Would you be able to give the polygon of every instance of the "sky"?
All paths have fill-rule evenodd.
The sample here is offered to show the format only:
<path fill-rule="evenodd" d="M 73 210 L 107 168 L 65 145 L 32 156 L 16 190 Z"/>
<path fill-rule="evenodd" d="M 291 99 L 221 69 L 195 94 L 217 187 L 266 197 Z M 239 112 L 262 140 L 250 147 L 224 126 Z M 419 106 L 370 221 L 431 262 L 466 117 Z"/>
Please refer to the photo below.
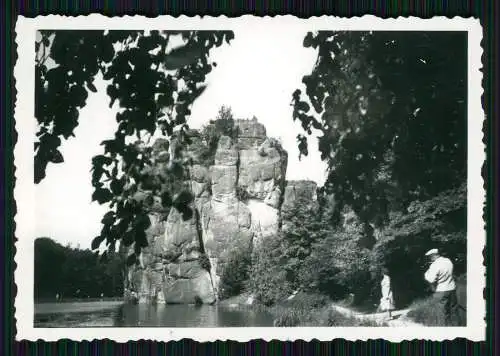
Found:
<path fill-rule="evenodd" d="M 313 149 L 316 140 L 310 139 L 309 156 L 299 160 L 296 138 L 298 133 L 303 133 L 299 122 L 293 122 L 291 101 L 293 90 L 303 88 L 302 77 L 311 72 L 316 58 L 316 51 L 302 47 L 305 34 L 300 28 L 294 31 L 293 27 L 278 27 L 273 32 L 258 28 L 235 31 L 235 39 L 229 44 L 212 50 L 210 59 L 218 63 L 207 78 L 208 89 L 195 101 L 188 123 L 192 128 L 199 128 L 215 117 L 221 105 L 231 106 L 235 118 L 256 118 L 266 126 L 268 136 L 280 139 L 288 155 L 287 180 L 306 179 L 315 181 L 320 185 L 324 183 L 325 165 L 320 160 L 318 151 Z M 91 201 L 92 191 L 90 170 L 92 156 L 102 153 L 101 141 L 114 136 L 116 108 L 110 109 L 105 82 L 99 76 L 95 82 L 98 92 L 89 96 L 86 106 L 80 110 L 79 126 L 75 130 L 75 137 L 63 142 L 61 149 L 65 162 L 61 164 L 49 164 L 46 178 L 35 187 L 36 215 L 36 237 L 48 236 L 63 244 L 89 248 L 92 239 L 99 234 L 101 228 L 100 221 L 107 208 Z"/>

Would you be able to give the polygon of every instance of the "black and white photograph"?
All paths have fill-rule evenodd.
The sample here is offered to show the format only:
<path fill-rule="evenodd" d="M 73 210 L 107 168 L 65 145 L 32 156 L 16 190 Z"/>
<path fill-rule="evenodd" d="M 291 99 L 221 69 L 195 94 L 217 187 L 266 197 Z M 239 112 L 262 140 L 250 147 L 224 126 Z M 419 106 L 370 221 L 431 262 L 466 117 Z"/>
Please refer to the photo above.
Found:
<path fill-rule="evenodd" d="M 188 337 L 203 341 L 221 339 L 364 339 L 410 340 L 418 337 L 437 340 L 465 337 L 475 340 L 485 339 L 484 263 L 485 225 L 482 215 L 486 195 L 481 171 L 485 158 L 482 127 L 485 118 L 481 104 L 481 25 L 474 19 L 380 19 L 375 17 L 298 19 L 290 16 L 264 19 L 250 16 L 239 18 L 109 18 L 93 15 L 70 18 L 53 16 L 22 19 L 17 24 L 18 61 L 15 68 L 17 96 L 15 116 L 18 139 L 15 150 L 16 178 L 16 314 L 18 338 L 51 340 L 108 338 L 119 341 L 143 339 L 172 340 Z"/>

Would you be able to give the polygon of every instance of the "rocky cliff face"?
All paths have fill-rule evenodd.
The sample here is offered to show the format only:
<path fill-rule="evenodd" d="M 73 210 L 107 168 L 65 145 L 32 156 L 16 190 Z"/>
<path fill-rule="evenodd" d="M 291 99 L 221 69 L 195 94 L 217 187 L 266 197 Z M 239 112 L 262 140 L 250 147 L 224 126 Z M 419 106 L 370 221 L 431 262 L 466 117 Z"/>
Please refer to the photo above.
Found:
<path fill-rule="evenodd" d="M 263 239 L 275 236 L 281 227 L 281 210 L 292 205 L 297 196 L 305 196 L 312 202 L 316 200 L 316 184 L 308 181 L 286 182 L 287 154 L 276 140 L 267 137 L 265 127 L 255 120 L 235 120 L 235 126 L 238 133 L 236 138 L 221 136 L 212 162 L 208 162 L 202 152 L 205 145 L 199 135 L 187 149 L 193 160 L 186 183 L 195 197 L 193 205 L 195 216 L 187 221 L 183 220 L 181 214 L 174 209 L 166 213 L 159 203 L 152 202 L 150 217 L 153 225 L 147 231 L 149 246 L 143 250 L 138 264 L 128 269 L 125 284 L 127 298 L 133 295 L 141 302 L 192 303 L 214 303 L 217 299 L 217 291 L 220 273 L 229 256 L 234 252 L 251 253 L 253 247 Z M 155 169 L 159 175 L 166 168 L 162 158 L 169 154 L 158 141 L 155 145 Z"/>

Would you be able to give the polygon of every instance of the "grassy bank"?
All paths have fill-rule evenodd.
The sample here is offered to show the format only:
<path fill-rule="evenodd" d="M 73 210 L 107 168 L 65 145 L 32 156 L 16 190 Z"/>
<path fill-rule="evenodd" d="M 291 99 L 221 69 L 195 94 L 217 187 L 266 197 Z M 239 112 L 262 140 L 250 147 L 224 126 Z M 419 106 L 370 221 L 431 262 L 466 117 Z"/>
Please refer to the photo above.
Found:
<path fill-rule="evenodd" d="M 439 301 L 431 296 L 431 297 L 422 300 L 416 301 L 410 306 L 411 311 L 408 313 L 408 317 L 415 322 L 428 326 L 466 326 L 466 316 L 465 309 L 459 305 L 452 319 L 452 325 L 446 325 L 445 318 L 442 308 L 439 304 Z"/>
<path fill-rule="evenodd" d="M 333 301 L 327 297 L 319 294 L 313 294 L 299 293 L 292 299 L 279 303 L 271 308 L 274 319 L 275 326 L 287 327 L 294 326 L 313 326 L 328 327 L 343 326 L 347 327 L 360 326 L 381 326 L 375 322 L 368 320 L 361 320 L 353 316 L 347 316 L 332 308 Z"/>
<path fill-rule="evenodd" d="M 427 298 L 415 301 L 410 307 L 411 311 L 408 313 L 408 317 L 414 321 L 428 326 L 446 326 L 444 313 L 438 302 L 432 295 Z M 466 276 L 462 275 L 456 279 L 457 288 L 456 292 L 458 305 L 455 315 L 452 318 L 452 326 L 466 326 Z"/>
<path fill-rule="evenodd" d="M 274 321 L 274 326 L 281 327 L 308 327 L 353 326 L 383 326 L 369 320 L 361 320 L 353 316 L 347 316 L 335 310 L 331 306 L 333 301 L 327 297 L 319 294 L 298 293 L 293 299 L 281 301 L 271 306 L 267 306 L 257 303 L 250 305 L 245 304 L 249 295 L 243 295 L 234 297 L 221 301 L 221 305 L 229 306 L 240 309 L 262 310 L 272 314 Z"/>

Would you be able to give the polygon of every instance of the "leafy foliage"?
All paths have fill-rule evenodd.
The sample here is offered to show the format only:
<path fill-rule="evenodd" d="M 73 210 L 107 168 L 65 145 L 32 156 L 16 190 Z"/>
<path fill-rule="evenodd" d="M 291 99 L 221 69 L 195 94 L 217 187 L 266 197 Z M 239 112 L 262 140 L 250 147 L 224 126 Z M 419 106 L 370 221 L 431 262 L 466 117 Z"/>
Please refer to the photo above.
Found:
<path fill-rule="evenodd" d="M 304 47 L 317 50 L 318 58 L 311 74 L 303 77 L 306 99 L 298 89 L 293 94 L 294 120 L 299 120 L 308 136 L 319 131 L 318 146 L 322 159 L 328 163 L 329 168 L 326 189 L 335 195 L 339 208 L 347 204 L 365 221 L 373 221 L 378 227 L 386 221 L 389 211 L 402 210 L 414 199 L 427 199 L 462 182 L 466 172 L 466 87 L 467 50 L 466 34 L 457 32 L 350 32 L 309 32 L 304 40 Z M 308 155 L 307 136 L 298 135 L 298 146 L 303 154 Z"/>
<path fill-rule="evenodd" d="M 199 262 L 201 267 L 207 271 L 209 271 L 210 273 L 211 265 L 210 260 L 208 256 L 204 253 L 202 254 L 201 254 Z"/>
<path fill-rule="evenodd" d="M 249 275 L 251 262 L 251 256 L 246 252 L 235 250 L 225 263 L 220 274 L 219 291 L 219 298 L 224 299 L 239 295 L 244 292 Z"/>
<path fill-rule="evenodd" d="M 250 195 L 247 190 L 244 187 L 238 186 L 236 188 L 236 196 L 239 201 L 246 202 L 250 199 Z"/>
<path fill-rule="evenodd" d="M 257 301 L 268 306 L 274 304 L 278 301 L 289 296 L 293 290 L 287 278 L 287 273 L 282 267 L 286 260 L 282 256 L 281 239 L 277 238 L 268 238 L 263 240 L 261 245 L 256 247 L 252 253 L 252 262 L 248 284 L 248 289 L 254 294 Z"/>
<path fill-rule="evenodd" d="M 292 207 L 288 209 L 284 209 L 281 217 L 284 222 L 281 239 L 281 256 L 284 261 L 282 268 L 287 272 L 287 279 L 291 284 L 294 289 L 301 287 L 298 277 L 298 273 L 302 270 L 305 259 L 311 254 L 313 244 L 319 240 L 325 239 L 329 232 L 329 225 L 324 223 L 318 211 L 318 207 L 310 204 L 307 198 L 298 196 Z"/>
<path fill-rule="evenodd" d="M 309 291 L 313 291 L 325 294 L 337 299 L 342 298 L 351 293 L 362 298 L 366 298 L 370 292 L 371 282 L 369 250 L 362 248 L 359 242 L 363 237 L 360 235 L 353 235 L 346 232 L 337 230 L 338 231 L 331 231 L 325 238 L 318 241 L 312 246 L 310 255 L 305 258 L 302 267 L 299 271 L 299 279 L 304 289 Z"/>
<path fill-rule="evenodd" d="M 271 241 L 265 241 L 266 250 L 260 252 L 259 258 L 254 258 L 251 275 L 251 290 L 261 295 L 261 300 L 271 304 L 291 291 L 296 290 L 301 290 L 311 294 L 319 293 L 334 298 L 344 298 L 348 293 L 353 293 L 363 298 L 370 294 L 373 287 L 370 270 L 370 251 L 363 247 L 364 230 L 360 228 L 356 231 L 348 230 L 337 224 L 332 224 L 331 217 L 333 202 L 325 197 L 320 200 L 323 206 L 312 204 L 299 196 L 292 206 L 282 211 L 282 217 L 283 223 L 282 232 Z M 279 272 L 281 283 L 274 280 Z M 277 271 L 269 265 L 279 266 Z"/>
<path fill-rule="evenodd" d="M 293 205 L 282 211 L 283 229 L 277 236 L 265 238 L 261 245 L 253 253 L 249 287 L 250 291 L 256 294 L 256 299 L 266 305 L 270 305 L 281 299 L 289 296 L 291 292 L 301 287 L 298 277 L 299 271 L 303 268 L 304 260 L 311 252 L 311 247 L 315 240 L 326 238 L 327 227 L 318 216 L 317 206 L 311 204 L 306 198 L 298 196 Z"/>
<path fill-rule="evenodd" d="M 99 72 L 108 83 L 107 94 L 110 99 L 110 107 L 117 103 L 120 109 L 116 115 L 117 127 L 114 138 L 102 142 L 104 153 L 93 158 L 92 183 L 95 189 L 91 199 L 101 204 L 109 204 L 110 210 L 102 220 L 103 228 L 92 244 L 94 248 L 105 240 L 112 250 L 116 241 L 120 240 L 128 246 L 134 243 L 136 253 L 147 244 L 145 232 L 150 223 L 144 203 L 157 193 L 163 197 L 163 204 L 172 206 L 181 211 L 187 219 L 190 215 L 190 197 L 175 184 L 175 180 L 163 176 L 148 187 L 143 187 L 145 182 L 151 181 L 149 173 L 152 165 L 151 153 L 152 148 L 147 145 L 147 138 L 160 131 L 167 139 L 165 145 L 171 144 L 167 176 L 177 178 L 183 175 L 183 162 L 175 159 L 184 144 L 189 144 L 189 133 L 186 119 L 190 114 L 190 107 L 205 89 L 204 80 L 213 67 L 208 58 L 210 49 L 230 41 L 234 36 L 232 32 L 222 31 L 185 31 L 179 32 L 155 31 L 43 31 L 37 44 L 36 79 L 36 116 L 39 126 L 38 139 L 35 143 L 35 183 L 40 182 L 45 176 L 46 168 L 49 163 L 59 163 L 63 161 L 59 148 L 63 139 L 69 139 L 78 124 L 79 111 L 85 104 L 89 92 L 96 92 L 94 80 Z M 174 38 L 181 39 L 182 45 L 171 49 Z M 171 142 L 175 132 L 177 143 Z"/>

